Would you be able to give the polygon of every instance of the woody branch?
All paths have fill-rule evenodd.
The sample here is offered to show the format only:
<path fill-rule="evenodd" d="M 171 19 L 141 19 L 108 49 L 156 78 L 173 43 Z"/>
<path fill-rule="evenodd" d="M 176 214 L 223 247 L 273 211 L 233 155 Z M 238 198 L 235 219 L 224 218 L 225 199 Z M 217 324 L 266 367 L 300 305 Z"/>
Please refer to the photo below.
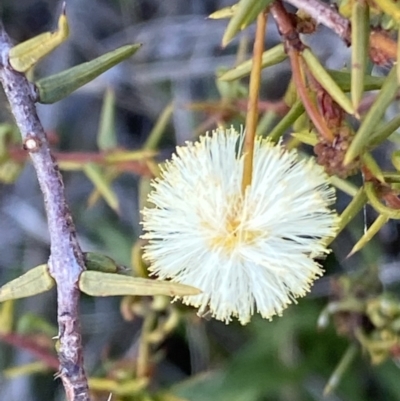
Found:
<path fill-rule="evenodd" d="M 60 365 L 59 375 L 63 382 L 69 401 L 90 401 L 87 380 L 83 366 L 83 357 L 78 310 L 79 293 L 78 284 L 79 276 L 85 268 L 81 250 L 77 241 L 74 224 L 65 198 L 63 181 L 57 164 L 51 154 L 45 132 L 37 115 L 35 104 L 36 96 L 32 86 L 23 74 L 17 72 L 11 68 L 7 58 L 12 44 L 0 21 L 0 80 L 9 103 L 11 110 L 21 134 L 24 147 L 29 153 L 38 178 L 39 184 L 43 194 L 46 211 L 51 242 L 50 249 L 50 257 L 48 263 L 50 273 L 56 282 L 57 288 L 59 339 L 59 348 L 58 353 Z"/>

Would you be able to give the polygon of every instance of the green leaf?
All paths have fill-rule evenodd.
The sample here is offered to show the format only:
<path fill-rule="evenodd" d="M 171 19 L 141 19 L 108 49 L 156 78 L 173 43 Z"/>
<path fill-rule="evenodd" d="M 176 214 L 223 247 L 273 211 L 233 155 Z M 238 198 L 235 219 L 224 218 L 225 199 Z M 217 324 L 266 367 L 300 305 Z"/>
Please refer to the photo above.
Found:
<path fill-rule="evenodd" d="M 222 46 L 225 47 L 235 36 L 239 32 L 244 29 L 248 26 L 255 21 L 259 13 L 263 11 L 267 6 L 273 2 L 273 0 L 240 0 L 238 3 L 233 16 L 230 21 L 227 27 L 223 36 L 222 42 Z"/>
<path fill-rule="evenodd" d="M 11 332 L 12 332 L 14 324 L 15 300 L 11 299 L 6 301 L 0 306 L 0 334 L 7 334 Z"/>
<path fill-rule="evenodd" d="M 233 17 L 238 7 L 238 4 L 234 4 L 234 5 L 222 8 L 209 15 L 208 18 L 213 19 L 222 19 L 229 18 Z"/>
<path fill-rule="evenodd" d="M 120 176 L 121 173 L 116 170 L 112 168 L 103 171 L 103 176 L 104 184 L 107 186 L 111 187 L 113 181 Z M 89 208 L 96 204 L 102 197 L 102 195 L 98 189 L 94 188 L 87 200 L 88 209 Z M 83 170 L 83 165 L 82 168 Z"/>
<path fill-rule="evenodd" d="M 381 125 L 376 131 L 372 132 L 368 142 L 368 149 L 371 149 L 381 144 L 385 140 L 391 136 L 400 126 L 400 113 L 394 117 L 394 118 L 387 122 Z"/>
<path fill-rule="evenodd" d="M 363 121 L 348 149 L 344 159 L 344 164 L 348 164 L 363 152 L 368 147 L 373 132 L 381 120 L 387 108 L 393 100 L 397 92 L 398 87 L 397 78 L 397 72 L 396 67 L 393 67 L 386 79 L 384 84 L 373 104 L 365 116 Z"/>
<path fill-rule="evenodd" d="M 357 194 L 358 190 L 358 187 L 350 181 L 346 180 L 340 178 L 335 176 L 331 176 L 328 181 L 343 192 L 353 197 Z"/>
<path fill-rule="evenodd" d="M 76 66 L 57 74 L 39 80 L 35 82 L 38 93 L 38 102 L 48 104 L 56 102 L 67 96 L 82 86 L 91 81 L 101 74 L 134 54 L 141 46 L 140 44 L 129 45 L 123 46 L 113 51 L 107 53 L 91 61 Z"/>
<path fill-rule="evenodd" d="M 9 53 L 9 61 L 14 70 L 21 72 L 26 72 L 35 64 L 51 52 L 68 38 L 69 34 L 69 28 L 67 19 L 65 13 L 65 2 L 64 5 L 64 9 L 58 21 L 58 30 L 54 32 L 46 32 L 19 44 L 12 48 Z"/>
<path fill-rule="evenodd" d="M 355 344 L 351 344 L 343 355 L 340 361 L 329 379 L 328 383 L 324 389 L 323 395 L 326 396 L 330 394 L 334 391 L 340 383 L 342 378 L 347 370 L 348 370 L 351 364 L 357 355 L 358 353 L 358 348 Z"/>
<path fill-rule="evenodd" d="M 117 143 L 115 127 L 115 94 L 113 88 L 107 88 L 104 96 L 102 110 L 101 110 L 99 127 L 97 135 L 97 144 L 99 149 L 104 151 L 105 150 L 113 149 L 117 147 Z"/>
<path fill-rule="evenodd" d="M 361 157 L 364 164 L 372 174 L 375 178 L 376 178 L 381 182 L 385 182 L 382 171 L 377 163 L 373 157 L 369 152 L 365 152 Z"/>
<path fill-rule="evenodd" d="M 389 216 L 380 214 L 373 223 L 356 243 L 347 257 L 348 258 L 363 248 L 389 220 Z"/>
<path fill-rule="evenodd" d="M 396 169 L 398 171 L 400 171 L 400 151 L 397 150 L 397 151 L 392 152 L 391 159 L 391 161 L 393 165 Z"/>
<path fill-rule="evenodd" d="M 10 145 L 14 145 L 21 142 L 20 135 L 18 130 L 16 126 L 11 124 L 6 123 L 2 123 L 0 126 L 0 161 L 8 158 L 8 149 Z"/>
<path fill-rule="evenodd" d="M 352 42 L 351 89 L 351 96 L 354 109 L 357 110 L 363 95 L 364 89 L 364 78 L 366 71 L 367 59 L 369 47 L 369 26 L 370 22 L 369 13 L 369 7 L 366 1 L 360 1 L 356 0 L 353 2 L 352 17 Z"/>
<path fill-rule="evenodd" d="M 90 180 L 102 196 L 106 202 L 115 212 L 119 213 L 119 202 L 117 197 L 112 188 L 111 183 L 105 176 L 103 172 L 101 167 L 92 163 L 88 163 L 84 165 L 83 170 L 86 175 Z"/>
<path fill-rule="evenodd" d="M 79 286 L 80 290 L 90 296 L 117 296 L 128 295 L 145 296 L 162 295 L 175 296 L 196 295 L 202 292 L 198 289 L 187 285 L 177 283 L 141 278 L 136 278 L 128 276 L 87 270 L 80 275 Z"/>
<path fill-rule="evenodd" d="M 263 52 L 262 59 L 262 69 L 267 67 L 278 64 L 285 60 L 287 57 L 283 44 L 279 44 L 274 47 Z M 250 59 L 227 71 L 218 77 L 219 80 L 226 81 L 230 81 L 242 78 L 249 75 L 251 71 L 253 61 L 254 60 Z"/>
<path fill-rule="evenodd" d="M 351 73 L 344 71 L 326 70 L 329 74 L 341 89 L 345 92 L 351 92 Z M 366 75 L 364 78 L 364 91 L 380 90 L 383 85 L 386 77 L 381 77 Z"/>
<path fill-rule="evenodd" d="M 11 184 L 15 182 L 22 171 L 24 167 L 24 166 L 23 162 L 17 162 L 12 159 L 8 159 L 10 160 L 5 160 L 0 163 L 0 182 L 7 184 Z"/>
<path fill-rule="evenodd" d="M 271 131 L 268 136 L 272 141 L 277 142 L 281 136 L 285 133 L 286 130 L 290 128 L 293 124 L 301 115 L 304 111 L 304 107 L 301 100 L 297 100 L 294 105 L 290 108 L 289 112 L 285 115 Z"/>
<path fill-rule="evenodd" d="M 312 131 L 302 131 L 300 132 L 295 132 L 291 134 L 294 138 L 298 139 L 299 141 L 303 143 L 311 146 L 315 146 L 318 142 L 318 139 L 316 133 Z"/>
<path fill-rule="evenodd" d="M 361 187 L 351 201 L 347 206 L 340 216 L 340 220 L 338 230 L 336 236 L 345 228 L 360 211 L 365 205 L 367 201 L 367 198 L 365 192 L 364 187 Z"/>
<path fill-rule="evenodd" d="M 394 1 L 390 0 L 375 0 L 375 4 L 386 14 L 392 18 L 392 19 L 398 23 L 400 23 L 400 8 L 398 4 Z"/>
<path fill-rule="evenodd" d="M 38 373 L 48 373 L 49 367 L 45 362 L 41 361 L 37 361 L 33 362 L 24 364 L 2 370 L 2 375 L 8 380 L 22 376 L 31 376 Z"/>
<path fill-rule="evenodd" d="M 105 378 L 91 377 L 88 381 L 89 386 L 92 391 L 113 393 L 113 396 L 129 396 L 129 400 L 134 395 L 141 392 L 148 386 L 149 382 L 149 377 L 139 377 L 123 381 L 116 379 L 109 378 Z M 145 401 L 145 399 L 141 397 L 137 398 L 138 399 Z M 111 398 L 108 399 L 111 401 Z"/>
<path fill-rule="evenodd" d="M 157 120 L 144 145 L 142 150 L 156 150 L 163 134 L 171 118 L 173 111 L 173 103 L 169 103 L 163 111 Z"/>
<path fill-rule="evenodd" d="M 306 48 L 302 53 L 302 57 L 306 62 L 314 77 L 319 83 L 327 92 L 347 113 L 353 115 L 355 111 L 351 101 L 344 92 L 337 84 L 332 77 L 327 71 L 321 64 L 318 59 L 310 50 L 311 49 Z"/>
<path fill-rule="evenodd" d="M 54 337 L 57 333 L 57 327 L 49 322 L 41 316 L 31 312 L 26 313 L 18 320 L 16 330 L 18 334 L 30 334 L 35 332 L 39 332 L 46 335 L 50 337 Z"/>
<path fill-rule="evenodd" d="M 50 275 L 47 264 L 43 264 L 28 270 L 26 273 L 7 283 L 0 288 L 0 302 L 2 302 L 13 299 L 19 299 L 39 294 L 49 290 L 55 285 L 55 281 Z"/>

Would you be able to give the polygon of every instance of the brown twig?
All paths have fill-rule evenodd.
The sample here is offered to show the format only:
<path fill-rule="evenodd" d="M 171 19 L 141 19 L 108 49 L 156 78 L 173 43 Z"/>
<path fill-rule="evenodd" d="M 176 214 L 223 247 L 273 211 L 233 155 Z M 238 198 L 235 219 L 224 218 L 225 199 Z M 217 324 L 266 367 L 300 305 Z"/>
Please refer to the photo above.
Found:
<path fill-rule="evenodd" d="M 343 39 L 347 45 L 351 45 L 351 28 L 350 21 L 339 14 L 335 8 L 320 0 L 283 0 L 286 2 L 304 11 L 311 16 L 314 20 L 330 29 Z M 369 40 L 370 54 L 373 59 L 381 59 L 383 63 L 389 60 L 393 62 L 397 59 L 396 50 L 396 41 L 393 39 L 387 36 L 385 32 L 373 28 L 371 31 Z"/>
<path fill-rule="evenodd" d="M 63 182 L 59 169 L 50 152 L 48 141 L 43 128 L 37 114 L 34 102 L 35 97 L 30 84 L 24 75 L 13 70 L 9 64 L 8 56 L 12 43 L 0 22 L 0 81 L 3 87 L 18 127 L 22 136 L 24 147 L 30 154 L 44 198 L 51 242 L 50 248 L 51 254 L 48 262 L 49 270 L 57 284 L 57 291 L 59 336 L 59 347 L 58 354 L 60 365 L 59 376 L 62 380 L 69 401 L 89 401 L 90 399 L 86 375 L 83 366 L 83 356 L 78 309 L 79 293 L 78 282 L 81 272 L 85 269 L 82 252 L 77 241 L 74 224 L 65 198 Z"/>
<path fill-rule="evenodd" d="M 319 0 L 284 0 L 288 3 L 299 9 L 303 10 L 319 23 L 324 25 L 338 34 L 345 42 L 349 44 L 351 35 L 350 30 L 350 22 L 339 14 L 337 12 L 334 8 L 327 4 Z"/>

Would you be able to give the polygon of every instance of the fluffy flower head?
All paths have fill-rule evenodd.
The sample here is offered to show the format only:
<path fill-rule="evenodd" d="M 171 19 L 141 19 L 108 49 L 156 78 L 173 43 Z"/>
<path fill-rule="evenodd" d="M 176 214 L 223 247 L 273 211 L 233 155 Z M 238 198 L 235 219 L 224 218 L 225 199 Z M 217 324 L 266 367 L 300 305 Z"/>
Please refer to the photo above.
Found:
<path fill-rule="evenodd" d="M 232 129 L 226 131 L 221 129 L 200 138 L 197 142 L 178 147 L 171 160 L 167 162 L 162 170 L 161 177 L 153 182 L 149 200 L 155 207 L 143 210 L 144 238 L 149 240 L 144 249 L 144 257 L 149 261 L 151 272 L 160 278 L 195 286 L 203 291 L 200 295 L 183 297 L 184 303 L 198 307 L 200 315 L 209 310 L 214 318 L 228 322 L 236 316 L 242 324 L 247 323 L 255 310 L 268 319 L 281 312 L 298 297 L 304 296 L 315 279 L 322 274 L 322 268 L 313 260 L 327 253 L 325 240 L 334 235 L 337 225 L 337 214 L 328 208 L 335 200 L 334 190 L 327 184 L 327 176 L 313 160 L 299 160 L 295 151 L 289 151 L 262 138 L 256 138 L 254 154 L 252 183 L 242 195 L 243 156 L 240 152 L 244 136 Z"/>

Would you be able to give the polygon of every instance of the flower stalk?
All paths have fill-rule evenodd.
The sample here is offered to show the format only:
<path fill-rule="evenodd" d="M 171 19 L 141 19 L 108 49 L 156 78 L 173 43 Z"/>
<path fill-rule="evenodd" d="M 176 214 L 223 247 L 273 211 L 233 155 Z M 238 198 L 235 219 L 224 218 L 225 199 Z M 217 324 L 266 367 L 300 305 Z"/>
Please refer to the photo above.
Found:
<path fill-rule="evenodd" d="M 264 11 L 259 14 L 257 21 L 256 33 L 253 51 L 253 61 L 250 78 L 249 89 L 249 98 L 246 119 L 246 129 L 243 152 L 244 156 L 244 165 L 242 183 L 242 192 L 244 193 L 247 187 L 251 184 L 252 179 L 252 175 L 254 152 L 254 144 L 258 118 L 258 104 L 261 75 L 262 63 L 262 57 L 264 49 L 264 41 L 267 17 L 267 13 Z"/>

